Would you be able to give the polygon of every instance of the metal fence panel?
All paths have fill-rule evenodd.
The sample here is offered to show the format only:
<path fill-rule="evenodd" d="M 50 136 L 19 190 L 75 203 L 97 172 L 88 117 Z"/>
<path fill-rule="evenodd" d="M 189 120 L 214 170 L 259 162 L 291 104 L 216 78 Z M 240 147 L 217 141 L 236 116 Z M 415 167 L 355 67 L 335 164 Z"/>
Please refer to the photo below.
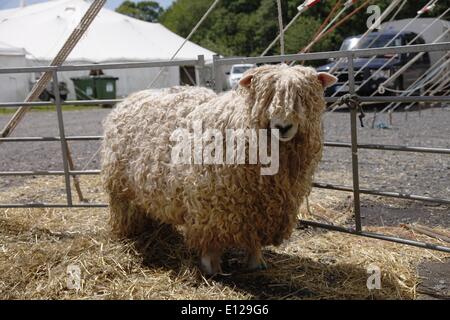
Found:
<path fill-rule="evenodd" d="M 202 55 L 195 60 L 158 61 L 131 63 L 117 63 L 80 65 L 76 66 L 9 68 L 0 69 L 0 74 L 42 72 L 53 71 L 53 80 L 56 97 L 54 105 L 56 109 L 60 137 L 10 137 L 0 138 L 0 142 L 26 142 L 61 141 L 64 171 L 20 171 L 0 172 L 0 176 L 60 175 L 65 177 L 65 184 L 67 203 L 44 203 L 0 204 L 0 208 L 82 208 L 93 207 L 100 208 L 109 206 L 103 203 L 73 203 L 70 182 L 70 177 L 80 175 L 98 175 L 100 170 L 70 170 L 68 158 L 68 141 L 96 141 L 101 140 L 103 136 L 65 136 L 62 106 L 67 105 L 77 105 L 82 106 L 91 105 L 112 104 L 119 103 L 121 99 L 108 100 L 60 101 L 58 91 L 58 72 L 69 71 L 89 70 L 93 68 L 110 69 L 144 68 L 194 65 L 199 71 L 197 80 L 200 85 L 205 85 L 204 69 L 206 64 Z M 445 199 L 416 195 L 360 188 L 359 181 L 358 149 L 384 150 L 406 152 L 415 152 L 450 155 L 450 149 L 392 145 L 372 144 L 358 144 L 357 129 L 357 109 L 350 106 L 351 143 L 325 142 L 325 147 L 351 148 L 352 156 L 352 187 L 320 183 L 315 183 L 313 187 L 344 191 L 353 193 L 355 224 L 354 229 L 311 221 L 299 220 L 303 225 L 315 227 L 409 245 L 446 252 L 450 252 L 450 248 L 391 236 L 363 231 L 360 210 L 360 194 L 367 194 L 421 201 L 429 201 L 444 204 L 450 204 L 450 199 Z M 347 58 L 349 62 L 349 84 L 350 94 L 356 95 L 355 80 L 354 58 L 368 56 L 421 52 L 450 51 L 450 43 L 435 44 L 355 50 L 351 51 L 328 52 L 241 58 L 221 58 L 217 56 L 213 56 L 214 89 L 218 92 L 222 91 L 221 76 L 221 66 L 240 63 L 275 63 L 295 61 L 318 60 L 333 58 Z M 450 102 L 450 96 L 405 96 L 359 97 L 360 102 Z M 48 106 L 49 102 L 1 102 L 0 107 L 37 106 Z M 340 101 L 338 97 L 326 97 L 326 102 L 333 102 Z"/>

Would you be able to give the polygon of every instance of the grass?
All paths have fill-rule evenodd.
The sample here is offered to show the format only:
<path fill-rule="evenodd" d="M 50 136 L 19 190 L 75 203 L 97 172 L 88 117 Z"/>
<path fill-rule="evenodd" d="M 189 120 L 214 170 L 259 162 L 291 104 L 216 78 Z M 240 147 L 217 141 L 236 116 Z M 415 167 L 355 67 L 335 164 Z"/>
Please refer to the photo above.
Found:
<path fill-rule="evenodd" d="M 64 105 L 62 108 L 63 111 L 70 111 L 85 110 L 94 108 L 98 108 L 100 106 L 90 105 L 86 106 L 68 105 Z M 55 107 L 56 106 L 52 105 L 44 106 L 37 106 L 31 107 L 31 111 L 42 112 L 44 112 L 55 111 Z M 18 109 L 16 108 L 1 108 L 0 106 L 0 114 L 13 114 Z"/>

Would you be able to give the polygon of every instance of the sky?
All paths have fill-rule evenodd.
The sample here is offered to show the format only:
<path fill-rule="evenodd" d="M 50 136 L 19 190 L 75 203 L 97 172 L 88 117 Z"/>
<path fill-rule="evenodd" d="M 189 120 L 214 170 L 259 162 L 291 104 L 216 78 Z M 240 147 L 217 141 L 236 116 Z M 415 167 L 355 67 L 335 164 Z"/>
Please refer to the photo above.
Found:
<path fill-rule="evenodd" d="M 21 0 L 0 0 L 0 10 L 3 9 L 7 9 L 17 7 L 20 5 Z M 114 9 L 118 7 L 124 0 L 107 0 L 106 7 L 110 9 Z M 174 1 L 172 0 L 152 0 L 158 2 L 162 7 L 166 8 Z M 26 4 L 30 4 L 45 2 L 49 0 L 25 0 Z M 136 1 L 133 2 L 141 2 L 138 0 Z"/>

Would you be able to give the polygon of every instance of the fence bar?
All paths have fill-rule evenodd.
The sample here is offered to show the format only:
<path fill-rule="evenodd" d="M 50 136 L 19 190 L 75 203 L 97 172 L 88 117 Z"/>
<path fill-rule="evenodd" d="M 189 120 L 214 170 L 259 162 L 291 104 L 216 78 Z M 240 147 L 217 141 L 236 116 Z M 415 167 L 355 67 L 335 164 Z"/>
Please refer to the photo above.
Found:
<path fill-rule="evenodd" d="M 102 100 L 95 99 L 91 100 L 72 100 L 66 101 L 61 105 L 70 105 L 83 106 L 102 105 L 104 104 L 109 105 L 113 105 L 121 102 L 124 99 L 106 99 Z"/>
<path fill-rule="evenodd" d="M 383 191 L 372 189 L 360 188 L 359 191 L 362 194 L 376 195 L 397 198 L 422 201 L 433 202 L 443 204 L 450 204 L 450 199 L 445 199 L 433 197 L 415 195 L 409 194 L 390 191 Z M 318 188 L 335 190 L 340 191 L 349 192 L 353 192 L 352 187 L 339 185 L 324 183 L 316 182 L 312 185 Z"/>
<path fill-rule="evenodd" d="M 104 100 L 74 100 L 61 102 L 61 105 L 65 106 L 66 105 L 74 105 L 83 107 L 84 106 L 90 107 L 94 105 L 113 104 L 119 103 L 124 99 L 106 99 Z M 54 107 L 55 105 L 54 103 L 47 101 L 37 101 L 35 102 L 0 102 L 0 108 L 14 108 L 22 106 L 26 106 L 31 107 L 35 106 L 40 107 L 38 106 L 49 107 Z"/>
<path fill-rule="evenodd" d="M 450 103 L 450 96 L 446 95 L 447 96 L 376 96 L 372 97 L 368 96 L 359 96 L 360 100 L 364 103 L 370 103 L 368 102 L 379 103 L 400 102 L 407 103 L 418 102 L 431 103 L 446 102 Z M 90 107 L 97 105 L 108 104 L 113 105 L 121 102 L 124 99 L 106 99 L 104 100 L 73 100 L 61 102 L 61 105 L 73 105 L 83 107 L 83 106 Z M 16 108 L 22 106 L 42 106 L 53 107 L 54 104 L 47 102 L 0 102 L 0 108 Z M 332 103 L 336 102 L 341 98 L 337 97 L 325 97 L 326 102 Z"/>
<path fill-rule="evenodd" d="M 386 102 L 402 102 L 406 103 L 415 102 L 450 102 L 450 96 L 447 95 L 443 96 L 372 96 L 374 97 L 366 96 L 359 96 L 361 102 L 366 103 L 371 102 L 375 103 Z"/>
<path fill-rule="evenodd" d="M 351 139 L 352 161 L 353 192 L 354 198 L 354 205 L 355 227 L 358 232 L 362 231 L 362 227 L 360 211 L 359 179 L 358 157 L 357 134 L 357 112 L 358 110 L 354 107 L 350 108 L 351 132 Z M 353 55 L 350 53 L 347 58 L 348 60 L 349 89 L 351 94 L 355 94 L 354 66 Z"/>
<path fill-rule="evenodd" d="M 59 89 L 59 85 L 57 71 L 53 71 L 53 88 L 55 95 L 55 101 L 57 114 L 58 124 L 59 129 L 62 152 L 65 181 L 67 203 L 69 206 L 72 205 L 72 197 L 71 190 L 69 169 L 68 154 L 68 147 L 67 142 L 65 139 L 65 133 L 60 95 Z"/>
<path fill-rule="evenodd" d="M 88 70 L 97 69 L 119 69 L 142 68 L 148 68 L 170 66 L 174 66 L 197 65 L 199 61 L 190 59 L 192 60 L 171 60 L 159 61 L 137 62 L 115 63 L 91 64 L 73 65 L 51 66 L 26 67 L 16 68 L 4 68 L 0 69 L 0 74 L 17 73 L 47 72 L 52 71 L 57 71 L 61 72 L 74 71 Z"/>
<path fill-rule="evenodd" d="M 391 103 L 389 102 L 398 103 L 411 103 L 415 102 L 432 103 L 450 103 L 450 95 L 443 95 L 441 96 L 358 96 L 361 102 L 365 104 L 386 103 Z M 325 101 L 328 103 L 334 103 L 339 101 L 341 97 L 325 97 Z"/>
<path fill-rule="evenodd" d="M 450 149 L 444 148 L 437 148 L 417 147 L 394 145 L 368 144 L 358 144 L 358 149 L 378 150 L 406 152 L 419 153 L 442 154 L 446 154 L 450 155 Z M 8 137 L 4 138 L 0 138 L 0 142 L 51 142 L 60 141 L 60 137 Z M 99 141 L 103 139 L 103 136 L 66 136 L 66 141 Z M 351 148 L 351 144 L 349 143 L 325 141 L 323 146 L 327 147 Z"/>
<path fill-rule="evenodd" d="M 187 66 L 191 65 L 193 66 L 198 64 L 198 60 L 194 59 L 187 60 L 171 60 L 161 61 L 139 62 L 117 63 L 94 64 L 74 65 L 64 65 L 59 67 L 58 70 L 59 72 L 68 71 L 88 70 L 97 69 L 120 69 L 143 68 L 165 67 L 176 66 Z"/>
<path fill-rule="evenodd" d="M 213 61 L 214 85 L 214 89 L 216 93 L 218 93 L 222 91 L 222 78 L 220 74 L 221 67 L 220 69 L 218 62 L 219 60 L 220 62 L 218 54 L 213 56 Z"/>
<path fill-rule="evenodd" d="M 391 145 L 369 144 L 358 144 L 358 149 L 382 150 L 391 151 L 411 152 L 418 153 L 444 154 L 450 154 L 450 149 L 442 148 L 413 147 L 396 145 Z M 324 142 L 324 146 L 328 147 L 332 147 L 351 148 L 351 144 L 347 143 L 335 142 Z"/>
<path fill-rule="evenodd" d="M 412 240 L 391 236 L 375 233 L 362 231 L 360 232 L 356 230 L 339 226 L 332 225 L 316 222 L 315 221 L 299 220 L 300 224 L 307 226 L 316 227 L 345 233 L 355 235 L 382 240 L 413 246 L 428 249 L 446 252 L 450 252 L 450 248 L 443 246 Z"/>
<path fill-rule="evenodd" d="M 446 199 L 433 197 L 422 196 L 391 191 L 381 191 L 373 189 L 359 188 L 359 193 L 373 195 L 377 195 L 412 200 L 425 201 L 430 202 L 434 202 L 444 204 L 450 204 L 450 199 Z M 28 176 L 51 175 L 64 175 L 64 171 L 7 171 L 5 172 L 0 172 L 0 176 Z M 334 190 L 348 192 L 353 192 L 353 187 L 325 183 L 315 182 L 314 187 Z M 86 170 L 82 171 L 69 171 L 69 175 L 96 175 L 100 173 L 100 170 Z"/>
<path fill-rule="evenodd" d="M 64 171 L 52 171 L 38 170 L 34 170 L 32 171 L 2 171 L 0 172 L 0 176 L 33 176 L 54 175 L 64 175 L 67 173 Z M 95 175 L 100 173 L 100 170 L 68 170 L 68 175 L 76 176 L 77 175 Z"/>
<path fill-rule="evenodd" d="M 55 203 L 57 204 L 47 203 L 29 203 L 27 204 L 0 204 L 0 208 L 101 208 L 108 207 L 108 204 L 98 203 L 88 203 L 74 204 L 70 205 L 62 203 L 61 204 Z"/>
<path fill-rule="evenodd" d="M 430 102 L 428 103 L 437 102 L 450 102 L 450 95 L 445 95 L 443 96 L 360 96 L 360 100 L 365 103 L 370 102 L 377 102 L 375 103 L 384 102 L 402 102 L 406 103 L 415 102 Z M 66 101 L 61 104 L 66 105 L 80 105 L 78 106 L 86 105 L 109 104 L 115 104 L 124 100 L 122 99 L 107 99 L 103 100 L 76 100 Z M 335 102 L 339 100 L 339 97 L 325 97 L 327 102 Z M 158 89 L 152 89 L 155 90 L 160 90 Z M 19 102 L 16 104 L 20 104 Z"/>
<path fill-rule="evenodd" d="M 196 78 L 197 86 L 204 86 L 206 85 L 205 74 L 205 60 L 203 55 L 198 55 L 198 63 L 195 69 L 196 71 Z"/>
<path fill-rule="evenodd" d="M 0 138 L 0 143 L 5 142 L 49 142 L 60 141 L 60 137 L 7 137 L 5 138 Z M 68 136 L 64 139 L 67 141 L 95 141 L 102 140 L 104 136 Z"/>
<path fill-rule="evenodd" d="M 50 102 L 42 101 L 35 101 L 33 102 L 0 102 L 0 107 L 3 108 L 16 108 L 21 106 L 25 106 L 30 107 L 35 106 L 54 107 L 54 104 Z"/>
<path fill-rule="evenodd" d="M 391 102 L 410 103 L 416 102 L 431 103 L 450 103 L 450 98 L 449 94 L 444 96 L 376 96 L 372 97 L 368 96 L 359 96 L 361 102 L 366 103 L 372 102 L 373 103 L 387 103 Z M 91 107 L 97 105 L 108 104 L 113 105 L 121 102 L 124 99 L 107 99 L 103 100 L 73 100 L 61 102 L 61 105 L 73 105 L 83 107 Z M 0 102 L 0 108 L 16 108 L 22 106 L 42 106 L 53 107 L 54 104 L 47 102 Z M 339 101 L 340 97 L 325 97 L 325 102 L 332 103 Z"/>
<path fill-rule="evenodd" d="M 25 73 L 33 73 L 50 72 L 56 70 L 57 70 L 57 66 L 38 66 L 36 67 L 30 67 L 10 68 L 1 68 L 0 70 L 0 74 L 6 74 Z"/>
<path fill-rule="evenodd" d="M 221 65 L 228 65 L 244 63 L 255 64 L 281 62 L 301 61 L 312 60 L 323 60 L 331 58 L 341 58 L 348 57 L 349 54 L 353 54 L 354 57 L 377 56 L 378 55 L 395 54 L 421 52 L 425 51 L 427 52 L 446 51 L 450 50 L 450 42 L 444 42 L 442 43 L 419 45 L 404 46 L 380 48 L 361 49 L 348 51 L 333 51 L 329 52 L 307 53 L 299 54 L 281 55 L 257 57 L 235 58 L 222 58 L 217 60 L 217 63 Z"/>

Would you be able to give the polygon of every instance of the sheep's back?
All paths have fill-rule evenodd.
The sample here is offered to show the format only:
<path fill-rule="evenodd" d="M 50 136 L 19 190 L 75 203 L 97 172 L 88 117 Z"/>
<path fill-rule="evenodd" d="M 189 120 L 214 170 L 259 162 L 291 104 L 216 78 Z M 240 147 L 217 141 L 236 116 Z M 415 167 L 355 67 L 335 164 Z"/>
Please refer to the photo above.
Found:
<path fill-rule="evenodd" d="M 146 202 L 157 193 L 170 191 L 173 180 L 170 176 L 170 136 L 188 114 L 200 105 L 216 96 L 214 92 L 206 88 L 188 87 L 175 87 L 157 92 L 149 90 L 138 92 L 128 97 L 113 110 L 104 121 L 104 137 L 102 152 L 102 170 L 103 182 L 108 193 L 120 196 L 132 197 L 138 203 L 143 206 L 155 205 Z"/>

